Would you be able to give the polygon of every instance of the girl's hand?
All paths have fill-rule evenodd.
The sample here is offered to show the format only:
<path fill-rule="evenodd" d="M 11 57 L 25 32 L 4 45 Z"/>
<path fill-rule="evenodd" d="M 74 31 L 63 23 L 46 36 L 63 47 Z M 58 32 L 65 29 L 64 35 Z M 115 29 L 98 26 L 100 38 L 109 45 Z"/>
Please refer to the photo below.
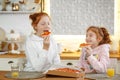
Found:
<path fill-rule="evenodd" d="M 79 68 L 83 71 L 85 71 L 85 68 Z"/>
<path fill-rule="evenodd" d="M 88 58 L 91 54 L 92 50 L 91 46 L 87 46 L 85 47 L 86 49 L 86 55 Z"/>
<path fill-rule="evenodd" d="M 43 49 L 48 50 L 50 45 L 50 36 L 44 36 L 43 39 Z"/>

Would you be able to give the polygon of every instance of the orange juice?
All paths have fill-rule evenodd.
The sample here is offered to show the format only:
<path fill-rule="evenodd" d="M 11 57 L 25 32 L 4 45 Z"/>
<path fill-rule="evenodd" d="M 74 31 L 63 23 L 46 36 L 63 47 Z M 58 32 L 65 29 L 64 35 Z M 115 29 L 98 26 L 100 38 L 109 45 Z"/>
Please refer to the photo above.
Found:
<path fill-rule="evenodd" d="M 110 68 L 108 69 L 107 70 L 107 74 L 109 77 L 113 77 L 114 75 L 114 69 Z"/>
<path fill-rule="evenodd" d="M 18 77 L 19 75 L 19 73 L 17 72 L 12 72 L 11 76 L 12 74 L 12 77 Z"/>

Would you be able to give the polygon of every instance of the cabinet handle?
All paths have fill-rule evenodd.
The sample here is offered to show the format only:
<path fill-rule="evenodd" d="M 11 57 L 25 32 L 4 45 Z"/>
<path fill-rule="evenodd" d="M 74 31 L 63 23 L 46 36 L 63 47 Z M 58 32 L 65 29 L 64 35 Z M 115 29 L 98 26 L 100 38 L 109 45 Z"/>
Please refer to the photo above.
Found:
<path fill-rule="evenodd" d="M 8 61 L 8 64 L 15 63 L 12 61 Z"/>
<path fill-rule="evenodd" d="M 74 65 L 70 62 L 68 62 L 67 65 Z"/>

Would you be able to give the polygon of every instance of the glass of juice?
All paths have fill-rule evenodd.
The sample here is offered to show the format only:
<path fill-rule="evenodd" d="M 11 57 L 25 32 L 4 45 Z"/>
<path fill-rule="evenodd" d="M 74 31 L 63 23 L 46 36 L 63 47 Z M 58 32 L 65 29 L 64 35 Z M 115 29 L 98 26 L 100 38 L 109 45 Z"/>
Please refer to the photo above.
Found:
<path fill-rule="evenodd" d="M 17 63 L 13 63 L 12 65 L 11 63 L 11 74 L 12 78 L 16 78 L 19 77 L 19 65 Z"/>
<path fill-rule="evenodd" d="M 107 69 L 107 76 L 112 78 L 112 76 L 113 78 L 116 73 L 117 60 L 116 58 L 111 58 L 110 61 L 110 63 Z"/>
<path fill-rule="evenodd" d="M 107 76 L 112 77 L 115 75 L 115 71 L 114 68 L 108 68 L 107 71 Z"/>

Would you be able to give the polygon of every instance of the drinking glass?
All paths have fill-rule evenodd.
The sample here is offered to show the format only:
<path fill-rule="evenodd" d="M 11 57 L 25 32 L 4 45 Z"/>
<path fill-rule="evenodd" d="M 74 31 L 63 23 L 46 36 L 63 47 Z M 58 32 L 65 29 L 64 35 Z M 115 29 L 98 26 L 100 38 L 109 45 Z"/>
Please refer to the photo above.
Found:
<path fill-rule="evenodd" d="M 107 76 L 112 80 L 113 80 L 113 76 L 114 77 L 116 73 L 117 63 L 117 59 L 115 58 L 110 58 L 110 63 L 108 68 L 107 69 Z"/>
<path fill-rule="evenodd" d="M 108 68 L 107 69 L 107 76 L 109 77 L 113 77 L 115 75 L 115 71 L 114 68 L 110 67 Z"/>
<path fill-rule="evenodd" d="M 17 63 L 13 63 L 12 65 L 11 63 L 11 76 L 15 78 L 19 77 L 19 65 Z"/>

